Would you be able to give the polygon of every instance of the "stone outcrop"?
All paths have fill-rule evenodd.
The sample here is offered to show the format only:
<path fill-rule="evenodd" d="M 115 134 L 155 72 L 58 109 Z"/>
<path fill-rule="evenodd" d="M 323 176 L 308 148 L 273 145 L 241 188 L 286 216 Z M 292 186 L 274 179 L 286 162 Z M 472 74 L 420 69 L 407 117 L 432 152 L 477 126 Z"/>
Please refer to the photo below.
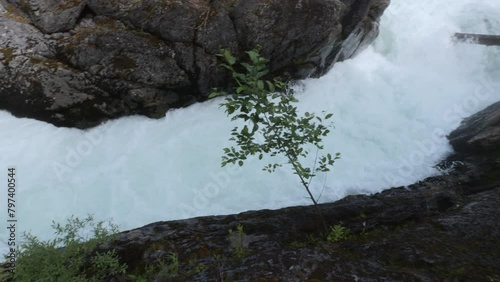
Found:
<path fill-rule="evenodd" d="M 500 212 L 497 204 L 500 199 L 500 182 L 480 192 L 467 190 L 471 182 L 460 184 L 452 177 L 437 177 L 406 188 L 395 188 L 373 196 L 351 196 L 336 203 L 320 206 L 331 225 L 343 223 L 350 231 L 349 237 L 339 242 L 328 242 L 322 232 L 321 224 L 313 207 L 295 207 L 272 211 L 256 211 L 227 216 L 207 217 L 178 221 L 154 223 L 122 234 L 111 246 L 130 267 L 130 273 L 139 272 L 147 264 L 156 267 L 148 281 L 234 281 L 380 281 L 443 281 L 458 278 L 462 281 L 484 281 L 489 276 L 494 277 L 499 258 L 500 229 L 497 222 Z M 177 275 L 168 277 L 160 276 L 169 263 L 168 257 L 172 252 L 179 255 L 180 267 Z M 227 230 L 236 231 L 238 225 L 243 226 L 244 233 L 241 245 L 246 248 L 243 256 L 239 258 L 236 250 L 237 244 Z M 114 281 L 128 281 L 126 277 L 116 277 Z M 165 265 L 157 264 L 164 259 Z"/>
<path fill-rule="evenodd" d="M 155 118 L 162 117 L 169 108 L 180 107 L 204 100 L 212 87 L 227 87 L 229 75 L 218 63 L 216 53 L 225 47 L 241 58 L 245 51 L 261 45 L 264 57 L 270 58 L 271 73 L 293 79 L 322 75 L 337 61 L 349 58 L 375 39 L 378 33 L 378 21 L 390 0 L 299 0 L 289 1 L 267 0 L 192 0 L 188 1 L 124 0 L 43 0 L 39 1 L 1 0 L 0 8 L 0 108 L 8 110 L 17 116 L 31 117 L 50 122 L 56 125 L 83 128 L 94 126 L 106 120 L 126 115 L 139 114 Z"/>
<path fill-rule="evenodd" d="M 454 149 L 460 152 L 474 151 L 493 154 L 497 153 L 500 159 L 500 101 L 494 104 L 464 120 L 459 128 L 449 135 L 450 142 Z"/>
<path fill-rule="evenodd" d="M 499 245 L 500 229 L 497 223 L 500 212 L 497 204 L 500 199 L 500 184 L 484 191 L 467 195 L 448 188 L 462 188 L 468 185 L 455 185 L 446 179 L 434 178 L 420 185 L 390 190 L 372 197 L 364 196 L 349 197 L 340 202 L 321 206 L 333 225 L 342 221 L 350 231 L 349 237 L 339 242 L 329 242 L 321 232 L 315 212 L 311 207 L 298 207 L 272 211 L 249 212 L 237 215 L 199 218 L 181 221 L 155 223 L 123 234 L 112 246 L 130 267 L 130 273 L 134 273 L 148 264 L 156 267 L 148 281 L 222 281 L 234 281 L 383 281 L 454 281 L 487 281 L 488 277 L 495 277 L 500 253 Z M 177 275 L 164 278 L 160 275 L 164 270 L 158 261 L 164 260 L 166 269 L 169 262 L 168 256 L 172 253 L 179 254 L 180 268 Z M 234 239 L 228 234 L 228 229 L 236 230 L 238 224 L 243 225 L 244 235 L 241 241 L 247 253 L 238 258 Z M 116 277 L 114 281 L 127 281 L 127 277 Z"/>
<path fill-rule="evenodd" d="M 192 219 L 153 223 L 140 228 L 121 233 L 115 241 L 105 246 L 101 246 L 101 250 L 114 249 L 129 267 L 129 272 L 152 281 L 495 281 L 500 279 L 498 268 L 500 261 L 500 205 L 500 166 L 492 155 L 479 153 L 475 150 L 463 150 L 452 155 L 438 165 L 446 173 L 406 187 L 393 188 L 371 196 L 365 195 L 350 196 L 334 203 L 319 205 L 328 225 L 341 225 L 350 231 L 348 237 L 338 241 L 327 241 L 320 219 L 313 207 L 293 207 L 276 210 L 251 211 L 236 215 L 201 217 Z M 460 128 L 449 136 L 466 136 L 464 143 L 478 135 L 483 136 L 481 144 L 498 148 L 500 144 L 495 133 L 497 129 L 492 118 L 498 111 L 498 103 L 465 120 Z M 178 255 L 179 267 L 175 273 L 166 271 L 171 263 L 169 256 L 173 253 Z M 129 276 L 112 277 L 111 281 L 131 281 Z M 145 264 L 153 270 L 148 273 L 143 271 Z M 237 233 L 238 224 L 243 227 L 243 233 Z"/>

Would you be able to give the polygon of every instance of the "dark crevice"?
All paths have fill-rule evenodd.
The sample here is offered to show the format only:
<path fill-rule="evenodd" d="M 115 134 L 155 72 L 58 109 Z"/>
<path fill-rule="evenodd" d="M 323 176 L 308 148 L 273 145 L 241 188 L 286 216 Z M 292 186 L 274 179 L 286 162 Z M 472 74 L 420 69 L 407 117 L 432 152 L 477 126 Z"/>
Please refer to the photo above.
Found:
<path fill-rule="evenodd" d="M 236 23 L 236 21 L 235 17 L 232 13 L 232 11 L 228 13 L 228 17 L 232 25 L 235 35 L 236 41 L 238 48 L 237 53 L 240 53 L 244 51 L 240 43 L 240 37 Z"/>
<path fill-rule="evenodd" d="M 193 42 L 192 54 L 193 56 L 193 65 L 194 75 L 192 83 L 193 83 L 193 87 L 199 92 L 201 92 L 198 78 L 199 78 L 201 71 L 199 67 L 197 65 L 197 59 L 196 52 L 197 50 L 195 44 L 197 43 L 198 39 L 198 30 L 196 27 L 194 31 Z M 202 95 L 197 95 L 197 99 L 200 99 Z M 201 49 L 204 50 L 204 48 Z"/>
<path fill-rule="evenodd" d="M 286 33 L 282 36 L 281 35 L 280 41 L 276 46 L 278 47 L 282 45 L 285 40 L 288 39 Z M 271 53 L 271 58 L 275 58 L 280 56 L 275 54 L 277 53 L 275 52 L 279 52 L 281 51 L 276 49 L 278 48 L 275 48 Z M 269 64 L 269 67 L 271 71 L 274 71 L 275 69 L 273 60 L 271 60 Z M 289 44 L 285 50 L 288 50 L 293 42 L 293 41 L 289 43 Z"/>
<path fill-rule="evenodd" d="M 85 5 L 85 6 L 79 16 L 76 21 L 75 26 L 81 23 L 82 20 L 85 19 L 92 18 L 96 16 L 96 14 L 90 9 L 88 5 Z"/>
<path fill-rule="evenodd" d="M 309 75 L 309 77 L 316 77 L 318 74 L 323 73 L 324 69 L 329 69 L 331 64 L 335 61 L 331 58 L 336 56 L 340 50 L 341 44 L 334 46 L 330 52 L 325 58 L 325 62 L 333 62 L 328 66 L 321 66 L 316 59 L 322 57 L 320 52 L 324 46 L 324 42 L 327 42 L 328 38 L 331 34 L 327 34 L 324 38 L 321 39 L 317 45 L 310 49 L 314 51 L 307 54 L 300 54 L 300 56 L 307 56 L 308 60 L 304 61 L 301 65 L 306 65 L 310 64 L 316 67 Z M 297 71 L 300 66 L 294 62 L 292 62 L 293 64 L 286 65 L 274 71 L 281 73 L 285 71 L 290 70 Z M 296 47 L 296 41 L 292 41 L 288 47 L 289 48 L 295 48 L 294 53 L 295 58 L 297 58 Z"/>
<path fill-rule="evenodd" d="M 370 9 L 370 5 L 371 5 L 370 1 L 358 1 L 351 5 L 349 11 L 345 17 L 341 24 L 343 28 L 342 33 L 342 40 L 347 39 L 352 32 L 362 23 L 361 19 L 366 18 Z"/>

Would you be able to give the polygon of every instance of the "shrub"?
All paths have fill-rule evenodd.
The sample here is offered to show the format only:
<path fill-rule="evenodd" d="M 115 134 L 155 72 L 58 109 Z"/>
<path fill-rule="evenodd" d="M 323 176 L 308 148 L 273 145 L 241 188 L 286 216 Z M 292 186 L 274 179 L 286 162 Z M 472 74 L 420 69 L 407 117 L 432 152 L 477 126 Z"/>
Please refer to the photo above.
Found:
<path fill-rule="evenodd" d="M 26 242 L 21 244 L 18 253 L 16 268 L 13 281 L 103 281 L 113 275 L 125 273 L 126 265 L 120 263 L 117 254 L 113 251 L 99 252 L 95 250 L 97 246 L 111 239 L 113 234 L 118 233 L 118 227 L 109 221 L 106 225 L 104 221 L 95 222 L 91 215 L 82 220 L 75 217 L 70 217 L 65 225 L 53 222 L 52 227 L 55 232 L 56 238 L 52 240 L 42 241 L 29 233 L 24 234 Z"/>
<path fill-rule="evenodd" d="M 179 272 L 179 262 L 178 255 L 175 253 L 170 253 L 167 257 L 171 263 L 165 264 L 165 262 L 161 260 L 159 260 L 160 267 L 160 271 L 158 275 L 160 277 L 168 279 L 168 278 L 172 278 L 177 276 Z"/>
<path fill-rule="evenodd" d="M 318 152 L 323 149 L 322 138 L 328 135 L 332 124 L 323 125 L 323 121 L 327 123 L 333 114 L 324 112 L 321 117 L 308 112 L 300 116 L 297 109 L 294 105 L 297 101 L 287 84 L 278 79 L 270 80 L 264 79 L 268 73 L 268 60 L 260 56 L 259 49 L 246 52 L 251 62 L 237 65 L 235 57 L 227 50 L 222 50 L 220 56 L 226 61 L 221 65 L 231 72 L 236 85 L 234 89 L 235 94 L 231 95 L 223 91 L 214 90 L 209 97 L 226 96 L 225 101 L 221 105 L 231 120 L 240 120 L 245 122 L 244 127 L 233 127 L 230 140 L 234 142 L 236 146 L 225 148 L 222 158 L 222 166 L 229 164 L 237 164 L 242 166 L 249 156 L 257 155 L 262 160 L 265 154 L 272 157 L 279 156 L 286 158 L 286 164 L 290 166 L 299 179 L 316 208 L 326 229 L 326 223 L 317 204 L 317 200 L 313 195 L 310 189 L 311 181 L 318 172 L 328 172 L 339 157 L 339 153 L 333 156 L 328 154 L 319 157 Z M 316 158 L 312 166 L 303 165 L 311 148 L 316 148 Z M 264 170 L 271 173 L 283 165 L 279 162 L 272 162 L 265 166 Z"/>
<path fill-rule="evenodd" d="M 340 224 L 338 224 L 330 227 L 330 231 L 327 236 L 327 240 L 330 242 L 339 242 L 345 240 L 349 237 L 350 230 Z"/>
<path fill-rule="evenodd" d="M 229 234 L 229 239 L 232 247 L 235 249 L 236 255 L 238 258 L 242 258 L 246 256 L 249 250 L 248 251 L 248 246 L 247 237 L 244 231 L 243 226 L 239 224 L 236 229 L 236 233 L 231 229 L 228 230 Z"/>

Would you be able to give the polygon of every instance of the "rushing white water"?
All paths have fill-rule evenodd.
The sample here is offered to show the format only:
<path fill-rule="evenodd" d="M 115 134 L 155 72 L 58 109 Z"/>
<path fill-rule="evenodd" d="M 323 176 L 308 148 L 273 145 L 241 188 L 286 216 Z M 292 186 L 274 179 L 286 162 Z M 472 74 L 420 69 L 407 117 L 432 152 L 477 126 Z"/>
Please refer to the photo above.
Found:
<path fill-rule="evenodd" d="M 229 131 L 233 126 L 218 107 L 220 99 L 169 112 L 163 120 L 152 120 L 141 117 L 129 117 L 107 123 L 91 130 L 61 129 L 39 121 L 15 118 L 5 112 L 0 112 L 0 161 L 2 172 L 0 185 L 6 186 L 7 166 L 17 167 L 17 200 L 18 237 L 27 229 L 45 239 L 51 236 L 51 220 L 61 221 L 72 215 L 83 217 L 90 212 L 100 219 L 112 218 L 124 229 L 134 228 L 151 222 L 205 215 L 234 213 L 252 209 L 276 208 L 309 203 L 305 192 L 293 174 L 286 167 L 271 175 L 260 170 L 266 163 L 256 160 L 249 161 L 243 168 L 220 168 L 221 149 L 228 145 Z M 334 112 L 335 129 L 326 142 L 326 150 L 333 152 L 341 152 L 342 156 L 331 173 L 317 178 L 313 184 L 315 195 L 322 193 L 321 202 L 332 201 L 349 194 L 378 192 L 391 186 L 406 185 L 437 173 L 432 166 L 452 150 L 444 137 L 458 125 L 461 119 L 500 99 L 500 48 L 454 43 L 449 40 L 454 32 L 500 34 L 500 0 L 411 1 L 394 0 L 381 21 L 381 33 L 375 44 L 356 58 L 336 65 L 332 71 L 320 79 L 307 79 L 297 86 L 301 110 Z M 0 204 L 0 221 L 6 222 L 5 187 Z M 3 247 L 8 235 L 2 227 L 0 237 Z"/>

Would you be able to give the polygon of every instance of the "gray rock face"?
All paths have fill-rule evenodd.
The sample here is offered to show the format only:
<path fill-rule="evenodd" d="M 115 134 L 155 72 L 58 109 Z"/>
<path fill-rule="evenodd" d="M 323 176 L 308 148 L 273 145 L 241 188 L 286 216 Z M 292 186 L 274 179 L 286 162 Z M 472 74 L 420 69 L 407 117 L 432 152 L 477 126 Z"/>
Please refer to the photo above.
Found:
<path fill-rule="evenodd" d="M 85 0 L 7 0 L 11 3 L 27 14 L 31 20 L 33 24 L 45 33 L 51 33 L 65 31 L 72 29 L 85 6 Z"/>
<path fill-rule="evenodd" d="M 495 154 L 500 154 L 500 101 L 465 119 L 459 128 L 452 132 L 448 137 L 453 147 L 459 152 L 476 151 L 485 153 L 489 152 Z M 500 157 L 499 155 L 495 157 Z"/>
<path fill-rule="evenodd" d="M 219 0 L 167 1 L 145 0 L 31 1 L 3 0 L 0 16 L 0 78 L 7 83 L 0 84 L 0 108 L 8 110 L 18 116 L 26 116 L 50 122 L 56 125 L 83 128 L 94 126 L 106 120 L 126 115 L 139 114 L 155 118 L 162 117 L 168 109 L 185 106 L 204 99 L 212 87 L 226 87 L 230 76 L 218 63 L 216 55 L 222 47 L 228 49 L 238 57 L 244 57 L 244 51 L 261 46 L 265 57 L 270 58 L 271 75 L 294 79 L 323 75 L 337 60 L 344 60 L 353 56 L 377 36 L 379 19 L 390 0 L 305 0 L 289 1 L 267 0 Z"/>

